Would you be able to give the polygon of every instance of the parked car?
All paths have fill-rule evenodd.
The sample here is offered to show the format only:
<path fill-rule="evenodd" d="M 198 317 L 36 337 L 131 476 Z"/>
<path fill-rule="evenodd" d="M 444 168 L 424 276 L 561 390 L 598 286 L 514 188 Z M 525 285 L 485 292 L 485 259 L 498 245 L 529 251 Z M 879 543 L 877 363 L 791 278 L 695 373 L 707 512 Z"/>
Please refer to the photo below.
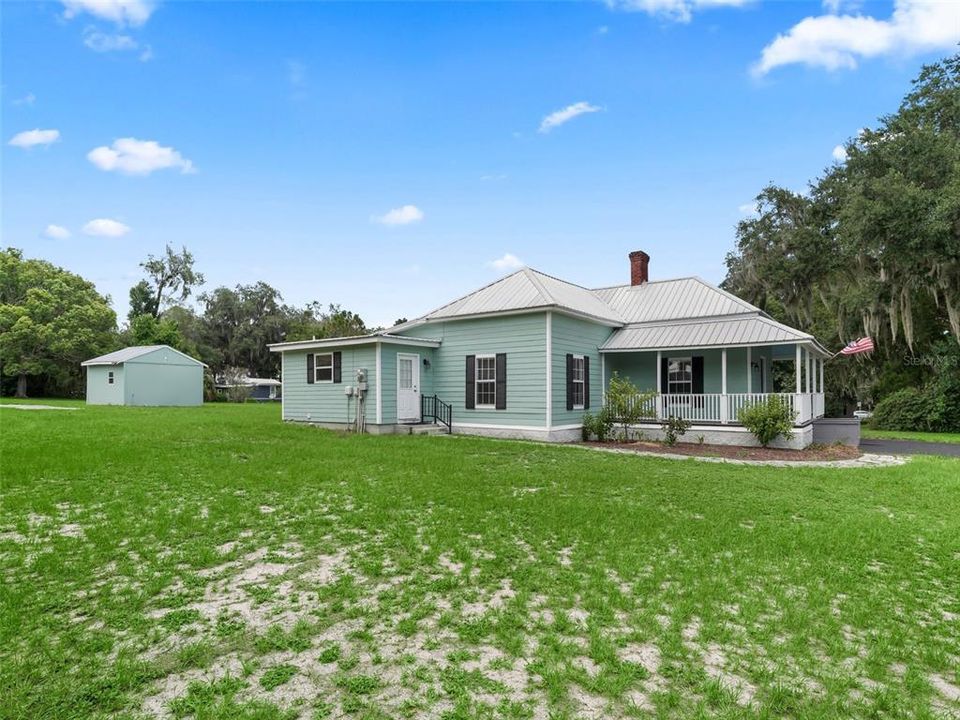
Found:
<path fill-rule="evenodd" d="M 872 417 L 872 411 L 864 410 L 857 410 L 853 412 L 853 416 L 861 420 L 861 421 Z"/>

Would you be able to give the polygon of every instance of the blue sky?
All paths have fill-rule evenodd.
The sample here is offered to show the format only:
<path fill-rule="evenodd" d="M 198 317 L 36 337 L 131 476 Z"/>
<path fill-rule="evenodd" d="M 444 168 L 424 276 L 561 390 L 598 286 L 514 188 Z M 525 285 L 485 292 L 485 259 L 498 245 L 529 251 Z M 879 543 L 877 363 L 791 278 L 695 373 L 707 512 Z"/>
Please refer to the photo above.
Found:
<path fill-rule="evenodd" d="M 510 255 L 537 269 L 592 287 L 628 282 L 628 251 L 647 250 L 653 279 L 695 274 L 719 283 L 744 205 L 770 180 L 798 190 L 832 162 L 834 147 L 895 108 L 922 64 L 950 53 L 960 37 L 960 16 L 950 3 L 800 3 L 733 0 L 646 0 L 552 3 L 149 3 L 142 0 L 70 0 L 66 3 L 2 3 L 2 241 L 92 279 L 125 316 L 128 288 L 141 277 L 138 263 L 168 243 L 191 249 L 208 288 L 266 280 L 290 303 L 337 302 L 377 324 L 419 314 L 508 272 Z"/>

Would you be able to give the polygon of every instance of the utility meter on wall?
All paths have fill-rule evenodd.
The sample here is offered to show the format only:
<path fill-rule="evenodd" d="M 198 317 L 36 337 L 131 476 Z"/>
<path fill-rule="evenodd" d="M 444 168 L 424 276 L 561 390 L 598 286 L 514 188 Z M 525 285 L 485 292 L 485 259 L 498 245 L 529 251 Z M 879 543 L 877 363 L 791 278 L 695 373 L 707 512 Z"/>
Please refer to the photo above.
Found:
<path fill-rule="evenodd" d="M 357 385 L 357 389 L 361 391 L 367 390 L 367 370 L 364 368 L 358 368 L 355 373 Z"/>

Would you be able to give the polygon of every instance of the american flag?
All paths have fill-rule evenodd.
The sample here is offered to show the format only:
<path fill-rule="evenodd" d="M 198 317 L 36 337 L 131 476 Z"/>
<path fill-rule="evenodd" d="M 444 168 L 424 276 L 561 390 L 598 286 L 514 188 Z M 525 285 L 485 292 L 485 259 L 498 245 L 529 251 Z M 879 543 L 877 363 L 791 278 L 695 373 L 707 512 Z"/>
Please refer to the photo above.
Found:
<path fill-rule="evenodd" d="M 851 342 L 839 352 L 843 355 L 852 355 L 866 352 L 870 352 L 874 350 L 874 343 L 871 337 L 868 336 Z"/>

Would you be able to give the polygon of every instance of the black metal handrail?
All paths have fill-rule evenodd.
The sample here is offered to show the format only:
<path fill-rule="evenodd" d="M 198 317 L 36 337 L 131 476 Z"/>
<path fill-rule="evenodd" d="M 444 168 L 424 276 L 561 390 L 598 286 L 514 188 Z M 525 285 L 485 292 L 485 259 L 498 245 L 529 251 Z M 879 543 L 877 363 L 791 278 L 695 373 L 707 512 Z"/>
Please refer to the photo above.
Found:
<path fill-rule="evenodd" d="M 431 396 L 422 395 L 421 398 L 421 421 L 425 422 L 429 417 L 434 423 L 438 423 L 446 426 L 448 435 L 452 433 L 452 405 L 445 403 L 435 395 Z"/>

